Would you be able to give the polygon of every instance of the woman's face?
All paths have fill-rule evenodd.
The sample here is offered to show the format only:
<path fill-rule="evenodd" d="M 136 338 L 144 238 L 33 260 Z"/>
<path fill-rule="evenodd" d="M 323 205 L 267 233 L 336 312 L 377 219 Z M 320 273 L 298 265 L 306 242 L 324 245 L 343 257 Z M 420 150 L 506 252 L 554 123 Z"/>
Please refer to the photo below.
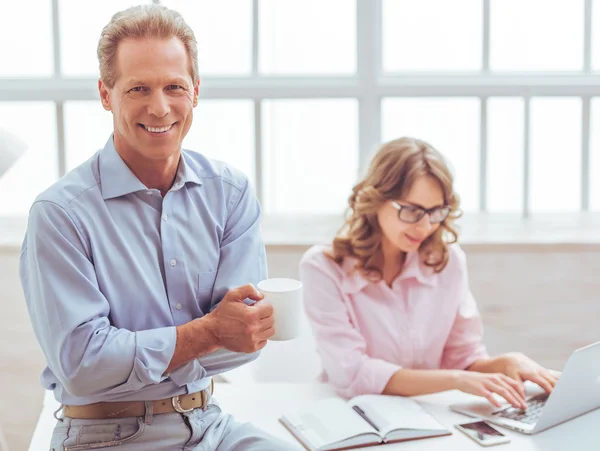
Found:
<path fill-rule="evenodd" d="M 391 246 L 398 251 L 407 252 L 416 251 L 424 241 L 439 228 L 440 224 L 431 223 L 430 214 L 426 214 L 414 224 L 401 219 L 418 217 L 421 209 L 428 210 L 445 207 L 443 192 L 441 185 L 436 179 L 430 176 L 423 176 L 416 180 L 405 198 L 386 202 L 378 211 L 377 216 L 383 235 L 382 246 Z M 439 212 L 432 213 L 431 214 L 436 216 Z M 406 207 L 401 214 L 402 207 Z M 396 207 L 400 205 L 400 210 Z"/>

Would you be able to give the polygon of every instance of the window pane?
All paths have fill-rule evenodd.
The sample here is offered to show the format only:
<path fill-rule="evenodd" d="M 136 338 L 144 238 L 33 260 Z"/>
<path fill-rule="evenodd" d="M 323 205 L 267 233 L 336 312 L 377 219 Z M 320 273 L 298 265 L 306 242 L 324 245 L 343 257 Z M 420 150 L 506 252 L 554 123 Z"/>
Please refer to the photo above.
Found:
<path fill-rule="evenodd" d="M 0 77 L 50 76 L 53 71 L 52 26 L 51 1 L 37 1 L 33 13 L 31 3 L 24 1 L 2 1 L 2 10 L 0 14 L 0 40 L 3 44 L 0 48 Z"/>
<path fill-rule="evenodd" d="M 25 153 L 0 179 L 0 216 L 20 216 L 27 215 L 30 208 L 37 195 L 58 179 L 56 124 L 56 118 L 54 104 L 50 102 L 1 102 L 0 107 L 0 126 L 26 143 L 28 147 Z"/>
<path fill-rule="evenodd" d="M 600 98 L 591 98 L 590 150 L 590 166 L 589 170 L 590 180 L 590 208 L 594 211 L 600 211 Z"/>
<path fill-rule="evenodd" d="M 265 208 L 268 213 L 340 213 L 345 210 L 352 186 L 356 181 L 358 166 L 358 106 L 356 101 L 351 99 L 280 100 L 265 101 L 263 105 L 263 118 L 264 164 L 263 169 L 265 201 Z"/>
<path fill-rule="evenodd" d="M 356 69 L 356 0 L 260 0 L 259 27 L 260 71 L 266 74 L 345 74 L 354 73 Z"/>
<path fill-rule="evenodd" d="M 489 98 L 488 103 L 488 116 L 487 203 L 488 210 L 492 212 L 521 212 L 523 208 L 524 134 L 524 102 L 522 98 L 508 98 Z"/>
<path fill-rule="evenodd" d="M 244 75 L 251 72 L 252 45 L 252 0 L 162 0 L 161 4 L 180 12 L 193 30 L 198 44 L 198 54 L 200 75 Z"/>
<path fill-rule="evenodd" d="M 531 210 L 539 212 L 566 211 L 580 210 L 581 201 L 581 100 L 577 98 L 534 98 L 531 102 L 530 162 L 531 172 Z"/>
<path fill-rule="evenodd" d="M 59 0 L 60 33 L 62 66 L 62 72 L 68 76 L 99 76 L 97 53 L 97 47 L 102 29 L 110 20 L 115 13 L 134 5 L 145 3 L 152 3 L 148 0 L 105 0 L 93 3 L 93 14 L 90 8 L 90 3 L 79 0 Z"/>
<path fill-rule="evenodd" d="M 95 101 L 76 101 L 66 102 L 64 107 L 65 121 L 65 130 L 66 162 L 67 170 L 71 170 L 82 163 L 89 158 L 96 152 L 104 147 L 113 130 L 112 114 L 104 109 L 101 104 L 100 99 Z"/>
<path fill-rule="evenodd" d="M 480 138 L 480 101 L 476 98 L 387 98 L 382 101 L 382 136 L 384 142 L 405 136 L 421 139 L 429 143 L 437 149 L 446 157 L 455 176 L 455 190 L 460 196 L 462 210 L 473 211 L 478 209 L 479 198 Z"/>
<path fill-rule="evenodd" d="M 482 62 L 482 0 L 456 0 L 452 1 L 442 0 L 384 0 L 382 16 L 383 36 L 383 69 L 387 72 L 436 70 L 459 71 L 480 70 Z"/>
<path fill-rule="evenodd" d="M 555 0 L 551 2 L 544 0 L 492 0 L 490 11 L 491 30 L 490 35 L 490 66 L 492 70 L 503 71 L 577 71 L 583 68 L 583 54 L 584 0 Z"/>
<path fill-rule="evenodd" d="M 245 173 L 253 185 L 255 184 L 254 129 L 254 119 L 253 102 L 249 100 L 201 100 L 194 111 L 194 120 L 191 128 L 183 143 L 184 148 L 201 153 L 207 157 L 223 161 Z"/>

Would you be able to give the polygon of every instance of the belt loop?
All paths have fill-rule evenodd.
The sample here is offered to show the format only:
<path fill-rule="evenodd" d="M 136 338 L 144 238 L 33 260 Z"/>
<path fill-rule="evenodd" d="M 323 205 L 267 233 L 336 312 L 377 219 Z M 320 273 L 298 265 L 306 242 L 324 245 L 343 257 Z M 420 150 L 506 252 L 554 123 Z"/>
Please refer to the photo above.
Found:
<path fill-rule="evenodd" d="M 64 420 L 64 418 L 60 417 L 58 417 L 58 413 L 64 408 L 64 404 L 60 404 L 59 408 L 53 412 L 53 414 L 54 418 L 60 422 L 63 422 Z"/>
<path fill-rule="evenodd" d="M 202 403 L 200 407 L 204 412 L 207 408 L 208 401 L 208 397 L 207 390 L 202 390 L 200 394 Z"/>
<path fill-rule="evenodd" d="M 144 421 L 146 425 L 150 425 L 152 424 L 153 414 L 153 401 L 146 401 L 144 402 L 145 406 L 145 412 Z"/>

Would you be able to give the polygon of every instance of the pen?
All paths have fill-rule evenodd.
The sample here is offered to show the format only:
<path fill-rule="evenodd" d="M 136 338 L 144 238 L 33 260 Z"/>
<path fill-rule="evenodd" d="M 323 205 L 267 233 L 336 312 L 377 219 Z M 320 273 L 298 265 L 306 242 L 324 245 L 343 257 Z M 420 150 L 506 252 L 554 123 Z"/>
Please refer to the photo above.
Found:
<path fill-rule="evenodd" d="M 374 424 L 372 420 L 370 420 L 366 414 L 359 406 L 353 404 L 352 408 L 367 422 L 378 432 L 380 432 L 379 428 Z"/>

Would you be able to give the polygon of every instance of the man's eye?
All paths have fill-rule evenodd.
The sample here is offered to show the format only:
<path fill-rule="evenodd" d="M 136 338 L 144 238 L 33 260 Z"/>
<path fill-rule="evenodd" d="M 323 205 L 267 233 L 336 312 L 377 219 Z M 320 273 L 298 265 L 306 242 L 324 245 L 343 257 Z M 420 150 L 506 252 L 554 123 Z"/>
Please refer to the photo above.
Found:
<path fill-rule="evenodd" d="M 171 90 L 183 89 L 183 87 L 179 85 L 170 85 L 167 87 L 170 91 Z"/>
<path fill-rule="evenodd" d="M 141 92 L 144 88 L 139 86 L 137 87 L 133 87 L 135 88 L 130 89 L 130 92 Z"/>

